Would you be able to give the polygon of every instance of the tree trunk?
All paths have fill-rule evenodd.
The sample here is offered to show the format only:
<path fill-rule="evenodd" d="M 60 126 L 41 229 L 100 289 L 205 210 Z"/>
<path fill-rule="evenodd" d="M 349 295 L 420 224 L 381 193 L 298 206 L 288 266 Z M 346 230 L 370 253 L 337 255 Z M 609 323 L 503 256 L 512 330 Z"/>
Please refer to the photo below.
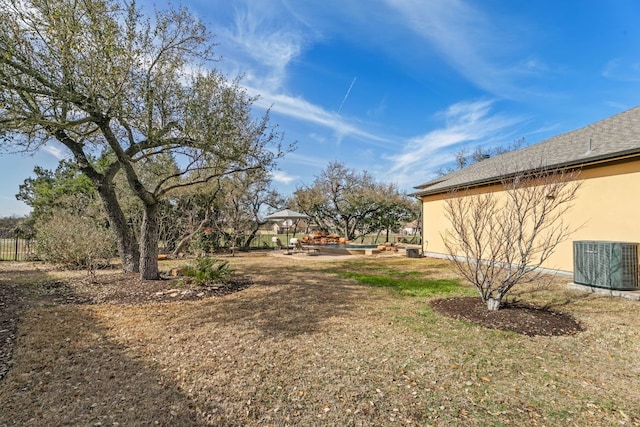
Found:
<path fill-rule="evenodd" d="M 190 243 L 197 234 L 202 232 L 203 227 L 206 225 L 209 220 L 209 212 L 207 211 L 204 219 L 200 221 L 197 227 L 191 232 L 181 236 L 181 237 L 173 252 L 173 255 L 176 256 L 181 252 L 183 252 L 187 244 Z"/>
<path fill-rule="evenodd" d="M 254 228 L 256 229 L 251 230 L 250 234 L 247 237 L 243 243 L 243 247 L 249 249 L 252 243 L 256 237 L 259 229 L 258 228 Z"/>
<path fill-rule="evenodd" d="M 159 236 L 158 217 L 159 209 L 158 204 L 152 204 L 150 205 L 145 205 L 144 215 L 141 230 L 140 253 L 140 278 L 143 280 L 156 280 L 159 278 L 158 259 L 158 242 Z"/>
<path fill-rule="evenodd" d="M 194 231 L 194 233 L 187 234 L 189 235 L 183 237 L 176 245 L 175 249 L 173 250 L 172 255 L 177 257 L 180 253 L 184 252 L 184 249 L 188 243 L 192 240 L 196 233 Z"/>
<path fill-rule="evenodd" d="M 100 183 L 97 188 L 107 215 L 110 226 L 116 237 L 118 252 L 122 263 L 122 267 L 125 272 L 139 272 L 140 262 L 140 253 L 138 248 L 138 244 L 132 231 L 129 227 L 126 219 L 117 199 L 113 186 L 109 183 Z"/>
<path fill-rule="evenodd" d="M 488 310 L 491 311 L 495 311 L 499 310 L 501 303 L 501 297 L 494 298 L 492 297 L 488 297 L 486 301 Z"/>

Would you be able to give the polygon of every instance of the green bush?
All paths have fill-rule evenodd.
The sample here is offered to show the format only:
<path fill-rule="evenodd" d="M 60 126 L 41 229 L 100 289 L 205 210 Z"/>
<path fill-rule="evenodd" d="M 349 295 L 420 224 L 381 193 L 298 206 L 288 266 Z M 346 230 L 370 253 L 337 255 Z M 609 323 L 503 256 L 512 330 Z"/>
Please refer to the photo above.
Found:
<path fill-rule="evenodd" d="M 234 271 L 229 266 L 228 261 L 222 261 L 212 258 L 201 257 L 196 259 L 194 265 L 187 265 L 182 268 L 182 274 L 188 277 L 192 277 L 195 283 L 200 284 L 204 284 L 212 282 L 227 282 Z"/>
<path fill-rule="evenodd" d="M 189 245 L 189 252 L 199 255 L 203 255 L 211 253 L 215 251 L 217 244 L 218 235 L 211 230 L 210 228 L 206 228 L 205 230 L 196 235 Z"/>

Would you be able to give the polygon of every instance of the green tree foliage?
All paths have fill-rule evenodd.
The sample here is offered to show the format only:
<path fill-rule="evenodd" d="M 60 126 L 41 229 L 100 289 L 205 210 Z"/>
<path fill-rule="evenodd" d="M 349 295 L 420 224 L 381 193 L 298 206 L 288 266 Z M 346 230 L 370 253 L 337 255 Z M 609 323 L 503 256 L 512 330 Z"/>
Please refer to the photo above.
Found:
<path fill-rule="evenodd" d="M 361 235 L 381 230 L 396 229 L 402 221 L 410 220 L 415 218 L 414 204 L 393 185 L 376 182 L 366 171 L 359 173 L 338 162 L 331 162 L 314 181 L 312 185 L 300 187 L 294 192 L 294 201 L 298 209 L 306 214 L 323 229 L 339 233 L 351 241 Z"/>
<path fill-rule="evenodd" d="M 89 204 L 94 202 L 96 195 L 96 190 L 91 180 L 80 172 L 75 163 L 63 160 L 59 164 L 56 170 L 52 171 L 36 166 L 33 172 L 35 176 L 27 179 L 19 187 L 19 191 L 16 197 L 32 208 L 31 218 L 36 221 L 48 219 L 57 211 L 63 210 L 73 215 L 82 215 Z"/>
<path fill-rule="evenodd" d="M 170 202 L 173 212 L 171 219 L 164 222 L 165 234 L 174 243 L 167 246 L 176 255 L 190 248 L 199 253 L 208 253 L 216 246 L 217 240 L 212 234 L 211 224 L 215 212 L 212 207 L 219 196 L 221 189 L 218 180 L 205 185 L 195 186 L 184 188 L 174 194 Z"/>
<path fill-rule="evenodd" d="M 367 222 L 369 226 L 370 232 L 386 232 L 386 241 L 390 241 L 389 232 L 401 230 L 403 225 L 416 219 L 419 215 L 420 205 L 416 204 L 415 201 L 404 195 L 392 184 L 380 184 L 383 194 L 388 197 L 380 202 L 380 208 L 371 217 Z"/>
<path fill-rule="evenodd" d="M 260 218 L 264 207 L 274 208 L 282 204 L 283 198 L 271 185 L 271 176 L 261 171 L 250 171 L 245 173 L 236 174 L 220 179 L 221 194 L 216 200 L 212 225 L 215 231 L 222 237 L 227 246 L 244 248 L 248 247 L 256 236 L 259 229 L 266 222 Z"/>
<path fill-rule="evenodd" d="M 260 227 L 264 222 L 259 214 L 265 206 L 274 207 L 282 204 L 283 197 L 272 187 L 270 174 L 265 170 L 258 169 L 233 174 L 221 177 L 207 184 L 183 189 L 172 196 L 163 217 L 162 232 L 166 235 L 167 249 L 177 254 L 189 248 L 199 253 L 208 253 L 221 247 L 245 248 L 250 246 Z"/>
<path fill-rule="evenodd" d="M 207 68 L 213 58 L 211 38 L 206 28 L 185 9 L 170 9 L 158 12 L 151 18 L 144 17 L 133 3 L 122 0 L 91 0 L 79 2 L 70 0 L 24 1 L 0 0 L 4 20 L 0 30 L 0 134 L 3 148 L 32 152 L 54 140 L 68 148 L 76 167 L 95 185 L 118 243 L 118 248 L 125 271 L 140 271 L 142 280 L 158 278 L 157 259 L 161 206 L 176 189 L 209 182 L 219 177 L 238 172 L 270 168 L 281 153 L 279 136 L 270 125 L 268 113 L 256 120 L 252 115 L 253 100 L 234 82 L 230 82 L 215 70 Z M 131 230 L 114 185 L 119 173 L 142 207 L 142 219 L 137 237 Z"/>

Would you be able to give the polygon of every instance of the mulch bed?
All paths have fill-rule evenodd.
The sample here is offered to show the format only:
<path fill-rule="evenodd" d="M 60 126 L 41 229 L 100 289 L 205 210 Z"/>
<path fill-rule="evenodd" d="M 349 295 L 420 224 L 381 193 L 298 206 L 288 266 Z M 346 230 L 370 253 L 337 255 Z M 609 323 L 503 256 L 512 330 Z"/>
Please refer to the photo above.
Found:
<path fill-rule="evenodd" d="M 197 300 L 212 297 L 221 297 L 248 288 L 252 284 L 251 280 L 240 278 L 224 283 L 218 283 L 198 284 L 190 282 L 188 278 L 182 278 L 180 283 L 176 282 L 174 277 L 157 280 L 140 280 L 137 273 L 119 273 L 110 274 L 97 276 L 95 281 L 83 279 L 49 282 L 41 287 L 51 291 L 41 299 L 47 302 L 61 304 L 134 304 L 160 303 Z"/>
<path fill-rule="evenodd" d="M 489 311 L 485 303 L 478 297 L 459 297 L 435 300 L 431 304 L 435 310 L 445 315 L 458 319 L 463 319 L 487 328 L 511 331 L 528 336 L 554 336 L 571 335 L 583 331 L 583 327 L 569 314 L 536 307 L 520 302 L 515 303 L 505 302 L 499 311 Z"/>
<path fill-rule="evenodd" d="M 144 281 L 139 279 L 139 274 L 115 272 L 113 274 L 99 275 L 93 283 L 86 278 L 80 279 L 50 281 L 39 284 L 33 298 L 23 298 L 19 285 L 2 283 L 0 287 L 0 380 L 4 377 L 10 366 L 13 347 L 15 341 L 20 311 L 29 304 L 141 304 L 196 300 L 212 297 L 221 297 L 247 288 L 253 284 L 250 280 L 241 278 L 225 283 L 215 283 L 200 285 L 184 280 L 178 285 L 173 281 L 165 279 Z"/>

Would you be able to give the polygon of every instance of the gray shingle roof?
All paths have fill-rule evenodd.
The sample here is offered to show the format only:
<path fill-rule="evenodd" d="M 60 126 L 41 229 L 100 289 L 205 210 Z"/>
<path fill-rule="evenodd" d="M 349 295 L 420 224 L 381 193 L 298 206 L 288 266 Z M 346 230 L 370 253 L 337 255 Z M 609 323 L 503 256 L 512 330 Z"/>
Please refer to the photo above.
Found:
<path fill-rule="evenodd" d="M 494 181 L 503 177 L 544 167 L 550 169 L 575 166 L 596 161 L 607 160 L 640 153 L 640 106 L 573 131 L 559 135 L 522 149 L 487 159 L 415 187 L 418 191 L 411 194 L 416 197 L 444 192 L 461 187 L 471 187 Z"/>

